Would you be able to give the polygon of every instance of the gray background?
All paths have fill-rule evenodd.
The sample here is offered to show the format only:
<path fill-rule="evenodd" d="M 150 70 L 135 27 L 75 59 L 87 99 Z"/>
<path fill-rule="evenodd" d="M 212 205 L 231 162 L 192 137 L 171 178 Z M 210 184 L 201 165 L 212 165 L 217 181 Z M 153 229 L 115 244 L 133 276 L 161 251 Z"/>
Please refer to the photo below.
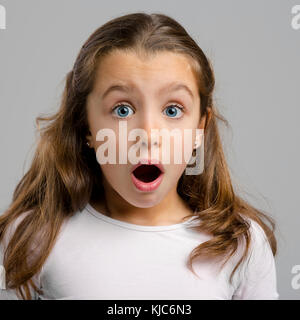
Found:
<path fill-rule="evenodd" d="M 291 28 L 291 7 L 298 3 L 294 1 L 255 0 L 183 1 L 98 1 L 44 0 L 8 1 L 0 0 L 7 10 L 7 30 L 0 30 L 0 143 L 1 147 L 0 170 L 0 212 L 4 211 L 10 203 L 14 188 L 29 166 L 35 145 L 35 116 L 57 110 L 66 73 L 72 68 L 75 58 L 82 44 L 93 31 L 107 21 L 117 16 L 138 11 L 164 13 L 174 18 L 184 26 L 213 63 L 216 79 L 215 101 L 217 107 L 230 123 L 230 129 L 222 131 L 224 146 L 236 190 L 254 205 L 267 212 L 277 220 L 278 255 L 276 261 L 280 299 L 299 299 L 300 291 L 292 288 L 291 281 L 294 276 L 291 272 L 292 266 L 300 264 L 299 239 L 299 225 L 300 219 L 298 202 L 299 198 L 300 162 L 299 139 L 300 105 L 300 31 Z"/>

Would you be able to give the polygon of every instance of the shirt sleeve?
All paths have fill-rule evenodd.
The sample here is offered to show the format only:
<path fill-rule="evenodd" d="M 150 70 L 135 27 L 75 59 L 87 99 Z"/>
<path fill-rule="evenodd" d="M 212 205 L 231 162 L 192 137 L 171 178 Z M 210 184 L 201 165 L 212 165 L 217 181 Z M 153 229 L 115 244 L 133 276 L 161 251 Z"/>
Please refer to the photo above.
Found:
<path fill-rule="evenodd" d="M 250 254 L 248 256 L 243 268 L 242 276 L 238 285 L 232 297 L 233 300 L 275 300 L 279 299 L 279 294 L 277 291 L 277 284 L 275 260 L 269 243 L 265 233 L 261 226 L 255 221 L 251 220 L 251 242 L 249 250 Z"/>
<path fill-rule="evenodd" d="M 17 294 L 15 289 L 11 289 L 6 287 L 6 273 L 5 269 L 3 265 L 4 253 L 4 249 L 7 245 L 8 244 L 8 240 L 16 229 L 17 224 L 21 221 L 20 220 L 24 215 L 23 213 L 23 215 L 16 219 L 15 224 L 14 222 L 12 226 L 9 226 L 7 233 L 5 233 L 4 237 L 1 242 L 0 245 L 0 300 L 21 300 L 21 299 Z M 38 295 L 31 287 L 30 290 L 33 301 L 38 299 Z"/>
<path fill-rule="evenodd" d="M 6 286 L 6 280 L 5 269 L 3 265 L 3 247 L 1 244 L 0 249 L 0 300 L 19 300 L 19 299 L 14 289 L 7 289 Z"/>

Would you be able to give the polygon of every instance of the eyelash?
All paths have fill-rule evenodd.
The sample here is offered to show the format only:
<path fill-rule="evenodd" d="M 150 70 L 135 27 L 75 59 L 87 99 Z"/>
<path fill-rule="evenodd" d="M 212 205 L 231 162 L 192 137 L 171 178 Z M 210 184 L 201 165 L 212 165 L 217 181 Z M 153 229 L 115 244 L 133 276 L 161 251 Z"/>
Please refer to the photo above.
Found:
<path fill-rule="evenodd" d="M 175 106 L 179 108 L 182 113 L 185 113 L 185 108 L 181 105 L 177 103 L 175 103 L 175 102 L 171 104 L 166 107 L 166 108 L 170 106 Z M 117 107 L 125 105 L 126 106 L 130 106 L 132 109 L 131 105 L 125 102 L 120 102 L 118 103 L 113 107 L 112 112 L 117 109 Z M 182 116 L 178 118 L 174 118 L 172 119 L 178 120 L 182 118 L 184 116 Z M 168 117 L 171 118 L 173 117 Z"/>

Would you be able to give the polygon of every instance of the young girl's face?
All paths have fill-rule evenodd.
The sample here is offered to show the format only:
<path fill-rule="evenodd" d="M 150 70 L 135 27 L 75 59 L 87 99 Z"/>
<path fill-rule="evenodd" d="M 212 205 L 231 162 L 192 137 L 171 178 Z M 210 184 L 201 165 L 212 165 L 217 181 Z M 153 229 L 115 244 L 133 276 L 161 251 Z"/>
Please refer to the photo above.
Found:
<path fill-rule="evenodd" d="M 200 100 L 196 78 L 189 61 L 185 56 L 166 51 L 142 60 L 134 53 L 130 53 L 118 50 L 101 59 L 96 71 L 96 75 L 93 89 L 87 99 L 87 110 L 89 127 L 91 135 L 87 139 L 96 152 L 101 145 L 107 142 L 107 138 L 103 141 L 96 141 L 96 135 L 99 130 L 107 128 L 112 129 L 115 134 L 116 142 L 116 164 L 101 164 L 106 191 L 116 191 L 121 198 L 131 205 L 142 208 L 153 207 L 164 199 L 172 200 L 172 195 L 175 197 L 178 180 L 188 164 L 184 161 L 183 150 L 184 141 L 181 142 L 182 158 L 181 163 L 174 163 L 174 143 L 179 144 L 180 140 L 170 136 L 170 159 L 168 163 L 163 162 L 163 146 L 161 136 L 158 144 L 151 145 L 151 129 L 166 129 L 170 132 L 174 129 L 179 130 L 183 139 L 184 128 L 192 130 L 191 153 L 195 140 L 195 128 L 203 128 L 204 123 L 200 117 Z M 147 134 L 144 139 L 133 141 L 127 141 L 127 156 L 130 149 L 144 141 L 149 144 L 140 144 L 136 154 L 140 158 L 154 159 L 151 155 L 151 148 L 157 149 L 159 159 L 163 163 L 164 171 L 161 182 L 157 188 L 151 191 L 138 188 L 134 182 L 131 173 L 134 165 L 127 159 L 126 164 L 119 164 L 119 145 L 124 144 L 124 140 L 120 140 L 119 133 L 119 121 L 126 121 L 127 127 L 127 138 L 132 129 L 143 129 Z M 184 84 L 188 89 L 181 86 L 176 89 L 175 84 Z M 120 85 L 113 90 L 106 90 L 114 85 Z"/>

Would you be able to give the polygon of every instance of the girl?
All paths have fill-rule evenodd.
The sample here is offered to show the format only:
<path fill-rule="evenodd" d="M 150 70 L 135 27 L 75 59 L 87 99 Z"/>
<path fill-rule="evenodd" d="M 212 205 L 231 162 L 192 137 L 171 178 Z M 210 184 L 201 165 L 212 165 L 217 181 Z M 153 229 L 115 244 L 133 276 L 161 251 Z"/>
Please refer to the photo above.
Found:
<path fill-rule="evenodd" d="M 278 299 L 274 258 L 276 252 L 275 225 L 272 219 L 249 204 L 234 193 L 223 151 L 217 124 L 218 120 L 226 121 L 217 111 L 213 103 L 214 77 L 212 67 L 204 53 L 178 22 L 163 14 L 134 13 L 115 18 L 98 29 L 90 36 L 81 49 L 72 70 L 68 73 L 59 111 L 51 117 L 38 117 L 37 122 L 40 134 L 36 151 L 30 168 L 15 189 L 10 207 L 0 216 L 1 264 L 1 299 Z M 203 171 L 199 174 L 186 174 L 187 164 L 162 163 L 164 148 L 159 141 L 151 147 L 158 151 L 159 159 L 153 159 L 146 153 L 149 140 L 141 138 L 142 146 L 138 153 L 147 160 L 136 168 L 132 163 L 101 163 L 103 142 L 98 136 L 100 130 L 109 129 L 116 134 L 116 150 L 128 151 L 134 145 L 131 139 L 125 147 L 123 138 L 119 133 L 121 123 L 126 123 L 128 131 L 141 127 L 150 137 L 150 129 L 178 129 L 181 133 L 188 129 L 204 131 L 204 140 L 200 147 L 204 152 Z M 39 121 L 49 121 L 48 125 L 41 129 Z M 170 143 L 181 144 L 174 137 Z M 152 160 L 159 160 L 154 167 Z M 171 160 L 175 152 L 171 148 Z M 197 142 L 194 149 L 200 150 Z"/>

